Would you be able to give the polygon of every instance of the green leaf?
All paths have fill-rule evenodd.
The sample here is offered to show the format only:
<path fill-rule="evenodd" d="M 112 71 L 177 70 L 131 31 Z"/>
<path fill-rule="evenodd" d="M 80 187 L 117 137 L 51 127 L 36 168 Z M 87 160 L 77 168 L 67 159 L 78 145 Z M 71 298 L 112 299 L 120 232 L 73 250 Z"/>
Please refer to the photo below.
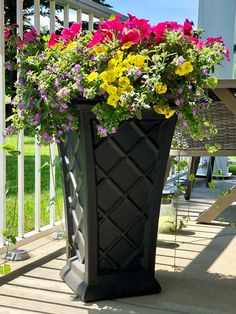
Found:
<path fill-rule="evenodd" d="M 11 272 L 11 268 L 10 264 L 6 263 L 5 264 L 0 266 L 0 274 L 2 275 L 6 275 Z"/>
<path fill-rule="evenodd" d="M 208 185 L 211 191 L 214 191 L 215 189 L 215 184 L 211 182 L 209 183 L 208 184 Z"/>
<path fill-rule="evenodd" d="M 188 179 L 191 183 L 192 182 L 195 180 L 195 175 L 194 174 L 190 174 L 188 177 Z"/>
<path fill-rule="evenodd" d="M 223 173 L 222 169 L 218 169 L 215 171 L 215 175 L 218 176 L 222 176 L 223 174 Z"/>
<path fill-rule="evenodd" d="M 207 86 L 213 89 L 217 86 L 218 82 L 217 78 L 215 77 L 208 77 L 206 81 Z"/>
<path fill-rule="evenodd" d="M 51 166 L 49 164 L 49 162 L 45 162 L 40 168 L 39 170 L 40 172 L 43 168 Z"/>
<path fill-rule="evenodd" d="M 61 163 L 61 157 L 57 156 L 56 156 L 53 161 L 52 163 L 52 167 L 55 167 Z"/>
<path fill-rule="evenodd" d="M 177 189 L 182 192 L 185 192 L 186 188 L 187 187 L 185 187 L 181 184 L 180 183 L 176 185 Z"/>
<path fill-rule="evenodd" d="M 14 146 L 9 144 L 6 144 L 2 146 L 2 149 L 7 151 L 10 155 L 15 156 L 17 156 L 21 154 L 21 152 L 17 150 L 16 150 Z"/>

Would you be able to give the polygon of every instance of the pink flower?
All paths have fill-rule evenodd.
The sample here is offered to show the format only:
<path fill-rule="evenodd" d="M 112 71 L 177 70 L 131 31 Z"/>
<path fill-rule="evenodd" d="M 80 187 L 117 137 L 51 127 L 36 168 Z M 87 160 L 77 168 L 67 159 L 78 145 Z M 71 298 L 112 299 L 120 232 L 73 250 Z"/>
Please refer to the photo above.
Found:
<path fill-rule="evenodd" d="M 192 36 L 188 38 L 189 42 L 194 44 L 198 50 L 201 50 L 204 46 L 204 42 L 201 40 L 195 37 Z"/>
<path fill-rule="evenodd" d="M 10 36 L 11 34 L 11 32 L 10 28 L 6 26 L 5 28 L 4 26 L 4 37 L 6 41 Z"/>
<path fill-rule="evenodd" d="M 167 21 L 166 22 L 158 23 L 156 26 L 152 27 L 151 31 L 155 34 L 156 38 L 156 42 L 159 42 L 163 40 L 164 36 L 166 30 L 175 31 L 179 31 L 183 29 L 183 26 L 177 23 L 178 22 Z"/>
<path fill-rule="evenodd" d="M 184 23 L 183 28 L 184 35 L 188 36 L 192 36 L 191 35 L 192 30 L 193 22 L 188 20 L 187 18 Z"/>
<path fill-rule="evenodd" d="M 230 54 L 228 49 L 226 45 L 225 45 L 224 49 L 225 57 L 229 62 L 230 60 Z"/>
<path fill-rule="evenodd" d="M 59 35 L 58 35 L 54 32 L 53 32 L 50 37 L 49 41 L 48 42 L 48 48 L 49 48 L 56 45 L 59 41 L 60 37 Z"/>
<path fill-rule="evenodd" d="M 25 43 L 29 43 L 35 41 L 38 36 L 37 32 L 35 28 L 32 28 L 32 29 L 24 33 L 24 41 Z"/>
<path fill-rule="evenodd" d="M 147 39 L 149 36 L 151 31 L 151 27 L 148 20 L 142 19 L 140 19 L 130 14 L 128 14 L 129 18 L 129 20 L 125 23 L 127 28 L 131 28 L 130 29 L 134 28 L 139 30 L 141 35 L 141 39 Z"/>
<path fill-rule="evenodd" d="M 81 29 L 81 23 L 73 23 L 70 28 L 65 28 L 62 30 L 61 37 L 64 42 L 66 42 L 70 41 L 74 39 L 74 37 L 78 35 Z"/>
<path fill-rule="evenodd" d="M 138 29 L 124 29 L 124 31 L 122 33 L 121 38 L 121 42 L 123 43 L 132 42 L 134 44 L 138 43 L 141 39 L 141 37 L 140 33 Z"/>
<path fill-rule="evenodd" d="M 75 35 L 74 36 L 78 35 L 79 34 L 81 30 L 81 25 L 83 24 L 79 23 L 73 23 L 70 28 L 71 33 Z"/>
<path fill-rule="evenodd" d="M 206 43 L 205 43 L 207 46 L 212 44 L 216 43 L 216 42 L 224 44 L 222 43 L 224 43 L 222 39 L 222 37 L 211 37 L 206 39 Z"/>
<path fill-rule="evenodd" d="M 19 36 L 16 40 L 18 45 L 17 46 L 18 51 L 19 50 L 23 49 L 24 45 L 24 42 L 23 41 Z"/>
<path fill-rule="evenodd" d="M 121 14 L 117 14 L 115 18 L 111 20 L 107 20 L 99 24 L 99 29 L 101 30 L 108 29 L 106 30 L 111 30 L 117 32 L 121 32 L 123 29 L 125 25 L 120 20 Z"/>

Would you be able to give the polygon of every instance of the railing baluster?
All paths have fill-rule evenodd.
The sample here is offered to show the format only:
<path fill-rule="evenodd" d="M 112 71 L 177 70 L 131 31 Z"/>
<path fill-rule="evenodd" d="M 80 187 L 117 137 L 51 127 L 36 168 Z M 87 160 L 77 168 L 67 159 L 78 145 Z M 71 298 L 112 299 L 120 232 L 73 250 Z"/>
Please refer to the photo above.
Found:
<path fill-rule="evenodd" d="M 82 11 L 79 7 L 77 10 L 77 21 L 79 24 L 82 20 Z"/>
<path fill-rule="evenodd" d="M 50 150 L 50 156 L 51 160 L 50 165 L 50 224 L 52 227 L 55 223 L 55 205 L 53 201 L 52 203 L 52 199 L 55 199 L 55 165 L 53 168 L 51 163 L 54 161 L 55 157 L 55 143 L 51 143 L 49 148 Z M 55 1 L 53 0 L 54 1 L 51 0 L 50 3 L 50 33 L 54 32 L 55 30 Z"/>
<path fill-rule="evenodd" d="M 89 31 L 93 31 L 93 19 L 94 21 L 93 14 L 92 13 L 89 13 Z"/>
<path fill-rule="evenodd" d="M 41 156 L 40 147 L 36 136 L 35 139 L 35 231 L 38 232 L 40 231 L 40 227 L 41 209 L 41 160 Z M 38 33 L 39 35 L 40 33 L 40 0 L 34 0 L 34 26 Z"/>
<path fill-rule="evenodd" d="M 5 143 L 5 139 L 3 138 L 2 133 L 5 128 L 5 69 L 4 65 L 5 61 L 5 54 L 4 31 L 4 0 L 0 0 L 0 146 L 2 147 Z M 5 243 L 5 239 L 2 234 L 2 230 L 6 227 L 6 194 L 5 190 L 6 178 L 6 157 L 4 149 L 0 149 L 0 171 L 1 175 L 0 190 L 0 246 L 3 246 Z"/>
<path fill-rule="evenodd" d="M 20 155 L 18 157 L 18 237 L 21 238 L 24 236 L 24 132 L 23 130 L 18 133 L 18 150 L 20 151 Z M 19 34 L 22 39 L 23 35 L 23 4 L 24 0 L 17 0 L 17 16 L 18 32 L 18 36 Z"/>
<path fill-rule="evenodd" d="M 55 30 L 55 17 L 56 13 L 55 8 L 55 0 L 50 0 L 50 33 L 54 32 Z"/>
<path fill-rule="evenodd" d="M 64 7 L 64 27 L 68 27 L 69 25 L 69 4 L 65 4 Z"/>

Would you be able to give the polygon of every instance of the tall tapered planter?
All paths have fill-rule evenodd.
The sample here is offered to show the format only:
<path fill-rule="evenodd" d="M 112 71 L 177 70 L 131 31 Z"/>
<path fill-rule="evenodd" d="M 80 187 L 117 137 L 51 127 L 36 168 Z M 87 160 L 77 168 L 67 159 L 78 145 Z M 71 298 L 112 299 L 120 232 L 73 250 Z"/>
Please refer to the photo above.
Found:
<path fill-rule="evenodd" d="M 144 111 L 142 120 L 135 119 L 124 122 L 115 134 L 105 138 L 101 138 L 97 135 L 95 118 L 91 111 L 91 105 L 77 105 L 80 123 L 80 132 L 69 132 L 65 142 L 59 145 L 60 152 L 62 159 L 62 168 L 64 187 L 65 213 L 67 235 L 68 239 L 67 252 L 67 263 L 61 272 L 61 277 L 83 301 L 90 301 L 156 293 L 160 292 L 161 288 L 154 275 L 157 227 L 161 197 L 166 166 L 171 142 L 176 122 L 176 116 L 166 119 L 152 111 Z"/>

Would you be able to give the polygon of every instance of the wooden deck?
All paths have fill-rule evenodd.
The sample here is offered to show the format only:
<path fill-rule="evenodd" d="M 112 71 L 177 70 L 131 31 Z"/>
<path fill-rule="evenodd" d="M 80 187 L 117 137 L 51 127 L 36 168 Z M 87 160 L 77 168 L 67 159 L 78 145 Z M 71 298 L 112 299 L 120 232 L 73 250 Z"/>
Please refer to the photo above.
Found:
<path fill-rule="evenodd" d="M 230 181 L 221 182 L 217 186 L 216 192 L 211 193 L 204 187 L 204 183 L 200 184 L 194 189 L 191 201 L 186 203 L 181 196 L 179 202 L 180 216 L 190 213 L 191 218 L 187 227 L 178 236 L 159 234 L 156 256 L 156 275 L 163 289 L 160 294 L 90 303 L 86 304 L 75 298 L 69 287 L 60 279 L 59 272 L 65 263 L 65 255 L 61 254 L 64 243 L 60 241 L 54 243 L 47 238 L 50 244 L 43 244 L 42 239 L 39 246 L 44 255 L 44 258 L 14 275 L 4 283 L 3 278 L 0 293 L 0 313 L 57 313 L 77 313 L 81 314 L 112 313 L 143 314 L 150 313 L 183 313 L 190 314 L 195 313 L 204 314 L 208 313 L 221 314 L 227 313 L 236 314 L 236 228 L 229 227 L 224 224 L 215 224 L 207 225 L 197 224 L 193 221 L 203 210 L 210 206 L 219 192 L 231 185 Z M 236 207 L 232 205 L 226 214 L 228 219 L 234 221 L 236 217 Z M 55 244 L 56 249 L 52 260 L 49 255 L 46 259 L 46 248 L 52 249 Z M 31 248 L 31 256 L 36 257 L 36 249 Z"/>

